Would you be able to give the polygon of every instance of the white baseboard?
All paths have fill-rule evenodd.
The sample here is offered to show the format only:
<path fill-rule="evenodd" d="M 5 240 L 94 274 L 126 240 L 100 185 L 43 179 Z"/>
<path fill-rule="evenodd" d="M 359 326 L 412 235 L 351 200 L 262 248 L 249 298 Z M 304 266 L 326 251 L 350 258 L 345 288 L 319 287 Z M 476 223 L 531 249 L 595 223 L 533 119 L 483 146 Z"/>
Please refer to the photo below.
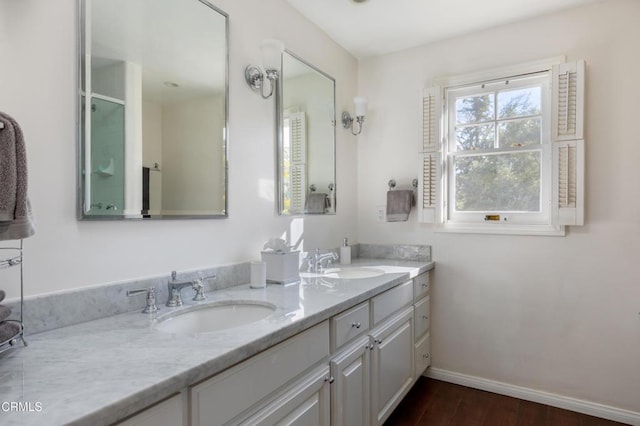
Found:
<path fill-rule="evenodd" d="M 546 392 L 473 376 L 436 368 L 429 368 L 424 375 L 431 378 L 508 396 L 590 415 L 636 426 L 640 426 L 640 413 L 605 405 Z"/>

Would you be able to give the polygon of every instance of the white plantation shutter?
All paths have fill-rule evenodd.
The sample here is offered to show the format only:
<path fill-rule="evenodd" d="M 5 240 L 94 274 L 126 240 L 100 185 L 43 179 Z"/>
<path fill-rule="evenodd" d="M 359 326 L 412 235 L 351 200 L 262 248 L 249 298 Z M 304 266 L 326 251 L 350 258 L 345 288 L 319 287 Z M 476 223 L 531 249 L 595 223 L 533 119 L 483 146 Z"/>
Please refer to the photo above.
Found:
<path fill-rule="evenodd" d="M 433 152 L 431 153 L 421 153 L 420 157 L 422 172 L 420 176 L 419 183 L 418 197 L 420 201 L 418 208 L 418 221 L 426 223 L 432 223 L 436 222 L 437 215 L 436 214 L 438 206 L 438 186 L 440 174 L 439 172 L 440 158 L 440 153 Z"/>
<path fill-rule="evenodd" d="M 584 116 L 585 61 L 578 61 L 553 66 L 553 93 L 552 138 L 554 178 L 554 211 L 559 225 L 584 225 L 584 171 L 585 163 L 583 134 Z"/>
<path fill-rule="evenodd" d="M 554 89 L 553 94 L 553 108 L 552 137 L 553 141 L 568 140 L 583 139 L 584 92 L 584 86 L 585 64 L 584 60 L 575 62 L 565 63 L 559 65 L 555 65 L 552 72 Z"/>
<path fill-rule="evenodd" d="M 439 150 L 438 131 L 438 124 L 440 120 L 439 95 L 439 91 L 437 87 L 425 89 L 423 95 L 423 138 L 420 152 L 431 152 Z"/>
<path fill-rule="evenodd" d="M 553 148 L 553 166 L 556 174 L 557 184 L 557 207 L 558 223 L 561 225 L 583 225 L 584 221 L 584 140 L 555 142 Z"/>
<path fill-rule="evenodd" d="M 290 186 L 291 190 L 290 209 L 290 213 L 303 213 L 306 196 L 306 167 L 307 156 L 306 151 L 306 122 L 304 112 L 296 112 L 290 114 L 289 120 L 290 126 L 291 160 Z"/>
<path fill-rule="evenodd" d="M 306 165 L 302 164 L 291 165 L 290 181 L 291 179 L 291 188 L 290 211 L 292 213 L 302 213 L 304 209 L 306 194 Z"/>
<path fill-rule="evenodd" d="M 418 194 L 419 199 L 418 206 L 418 221 L 426 223 L 435 223 L 438 219 L 439 190 L 440 178 L 440 166 L 441 162 L 440 149 L 441 149 L 439 124 L 441 119 L 441 112 L 440 91 L 439 87 L 434 87 L 429 89 L 424 90 L 422 98 L 423 126 L 422 142 L 419 151 L 420 168 Z"/>

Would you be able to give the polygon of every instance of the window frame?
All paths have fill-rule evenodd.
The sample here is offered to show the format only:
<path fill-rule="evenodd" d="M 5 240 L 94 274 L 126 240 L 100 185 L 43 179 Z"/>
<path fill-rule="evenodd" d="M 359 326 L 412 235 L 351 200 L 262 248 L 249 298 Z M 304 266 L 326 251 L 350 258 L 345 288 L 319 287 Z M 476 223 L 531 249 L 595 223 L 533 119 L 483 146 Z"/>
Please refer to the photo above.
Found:
<path fill-rule="evenodd" d="M 443 126 L 443 149 L 445 160 L 444 165 L 447 189 L 444 201 L 445 221 L 456 223 L 483 223 L 488 215 L 499 215 L 501 221 L 521 225 L 542 225 L 550 222 L 552 203 L 552 187 L 551 114 L 551 75 L 549 71 L 519 76 L 511 76 L 498 80 L 479 82 L 469 85 L 444 88 L 444 121 L 447 125 Z M 539 210 L 534 212 L 494 210 L 474 211 L 459 211 L 455 208 L 456 198 L 456 178 L 454 161 L 459 158 L 487 155 L 515 154 L 521 152 L 540 152 L 540 181 Z M 456 128 L 460 125 L 455 121 L 456 107 L 456 100 L 465 97 L 488 94 L 495 96 L 506 87 L 513 90 L 535 87 L 540 87 L 541 91 L 540 107 L 541 111 L 540 144 L 517 147 L 503 147 L 495 146 L 490 149 L 482 149 L 463 151 L 457 150 Z M 499 141 L 498 126 L 500 122 L 511 121 L 515 119 L 501 119 L 497 116 L 498 104 L 494 101 L 494 118 L 483 123 L 495 125 L 494 141 Z M 516 120 L 533 116 L 515 117 Z"/>
<path fill-rule="evenodd" d="M 439 184 L 438 199 L 439 205 L 436 212 L 435 228 L 436 232 L 449 232 L 470 233 L 565 236 L 565 227 L 560 225 L 555 214 L 553 205 L 555 178 L 554 173 L 553 144 L 554 140 L 552 132 L 554 107 L 552 100 L 554 87 L 552 72 L 553 67 L 565 62 L 565 57 L 556 57 L 509 67 L 503 67 L 480 72 L 448 77 L 436 80 L 441 102 L 438 120 L 438 125 L 440 160 L 438 175 Z M 511 79 L 512 80 L 536 74 L 546 74 L 546 82 L 543 87 L 541 107 L 544 116 L 541 131 L 541 149 L 541 191 L 541 212 L 532 214 L 507 212 L 507 221 L 502 220 L 505 213 L 489 211 L 450 215 L 450 204 L 455 200 L 451 194 L 455 191 L 452 162 L 449 150 L 451 128 L 456 126 L 454 122 L 450 127 L 449 118 L 452 107 L 455 111 L 455 102 L 449 103 L 447 97 L 449 90 L 463 90 L 468 87 L 472 88 L 482 84 L 491 85 Z M 493 213 L 500 214 L 501 221 L 484 221 L 485 216 Z M 531 151 L 526 146 L 512 151 Z"/>

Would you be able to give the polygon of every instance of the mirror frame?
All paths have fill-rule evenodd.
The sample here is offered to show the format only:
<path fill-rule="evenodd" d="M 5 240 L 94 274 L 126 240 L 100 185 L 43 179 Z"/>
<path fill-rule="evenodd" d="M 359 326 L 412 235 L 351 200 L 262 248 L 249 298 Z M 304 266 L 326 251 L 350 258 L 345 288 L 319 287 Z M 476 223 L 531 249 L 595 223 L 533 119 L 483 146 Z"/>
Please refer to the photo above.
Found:
<path fill-rule="evenodd" d="M 277 134 L 276 159 L 276 193 L 278 197 L 277 204 L 278 215 L 291 217 L 302 216 L 335 216 L 337 213 L 337 192 L 338 186 L 336 180 L 337 175 L 336 166 L 336 99 L 336 79 L 291 51 L 285 48 L 281 58 L 281 69 L 276 92 L 276 130 Z M 326 214 L 311 214 L 301 213 L 287 214 L 283 213 L 284 207 L 283 178 L 283 166 L 284 121 L 283 92 L 284 70 L 284 55 L 285 53 L 304 64 L 328 79 L 333 83 L 333 163 L 334 201 L 333 212 Z"/>
<path fill-rule="evenodd" d="M 76 71 L 76 153 L 76 214 L 77 220 L 86 221 L 109 221 L 128 220 L 133 221 L 203 219 L 225 219 L 229 217 L 228 203 L 229 193 L 229 92 L 230 33 L 229 15 L 221 9 L 207 0 L 191 0 L 198 1 L 218 13 L 224 18 L 225 26 L 225 51 L 224 56 L 225 64 L 224 68 L 225 72 L 224 88 L 225 92 L 224 111 L 223 153 L 224 157 L 224 208 L 223 213 L 202 215 L 167 215 L 147 217 L 127 217 L 123 215 L 115 216 L 92 216 L 84 214 L 83 203 L 84 196 L 83 189 L 83 157 L 84 135 L 82 124 L 83 93 L 85 85 L 86 71 L 83 60 L 86 50 L 86 23 L 87 13 L 86 2 L 91 0 L 77 0 L 77 27 L 76 54 L 77 58 Z"/>

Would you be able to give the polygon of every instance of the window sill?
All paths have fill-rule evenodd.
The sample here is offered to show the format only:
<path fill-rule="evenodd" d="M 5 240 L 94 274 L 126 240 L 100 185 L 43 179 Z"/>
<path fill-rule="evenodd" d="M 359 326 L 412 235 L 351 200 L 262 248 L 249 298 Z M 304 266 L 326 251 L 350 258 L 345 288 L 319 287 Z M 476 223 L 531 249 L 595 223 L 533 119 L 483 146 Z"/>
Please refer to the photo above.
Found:
<path fill-rule="evenodd" d="M 434 231 L 444 233 L 458 233 L 481 234 L 508 235 L 548 236 L 565 236 L 565 227 L 560 225 L 520 225 L 496 223 L 446 223 L 434 225 Z"/>

